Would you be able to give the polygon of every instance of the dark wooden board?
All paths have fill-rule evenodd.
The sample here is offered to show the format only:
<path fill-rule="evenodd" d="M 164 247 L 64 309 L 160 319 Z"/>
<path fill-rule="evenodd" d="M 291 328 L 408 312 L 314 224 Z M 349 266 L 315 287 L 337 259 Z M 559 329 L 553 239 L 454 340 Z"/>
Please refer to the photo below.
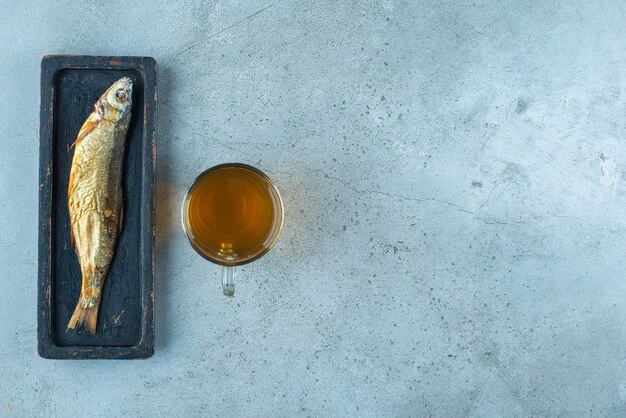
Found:
<path fill-rule="evenodd" d="M 156 61 L 150 57 L 47 56 L 42 59 L 41 76 L 39 218 L 38 344 L 39 355 L 45 358 L 60 359 L 128 359 L 150 357 L 154 351 L 153 303 L 154 253 L 154 187 L 156 163 L 155 138 L 157 104 L 156 93 Z M 122 184 L 124 200 L 124 213 L 122 230 L 117 243 L 115 255 L 103 289 L 96 334 L 91 336 L 85 329 L 65 331 L 78 300 L 81 284 L 79 261 L 70 242 L 69 213 L 67 199 L 67 189 L 73 151 L 70 147 L 83 123 L 92 111 L 94 103 L 110 85 L 123 76 L 129 76 L 134 82 L 132 115 L 126 142 Z"/>

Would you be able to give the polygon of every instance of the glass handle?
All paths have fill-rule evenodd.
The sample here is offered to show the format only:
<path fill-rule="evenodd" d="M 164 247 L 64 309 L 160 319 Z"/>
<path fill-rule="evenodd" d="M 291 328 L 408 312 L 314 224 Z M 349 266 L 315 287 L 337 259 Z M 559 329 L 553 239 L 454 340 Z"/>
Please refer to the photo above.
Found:
<path fill-rule="evenodd" d="M 236 267 L 234 266 L 222 266 L 222 272 L 221 272 L 223 292 L 225 296 L 233 297 L 235 293 L 235 289 Z"/>

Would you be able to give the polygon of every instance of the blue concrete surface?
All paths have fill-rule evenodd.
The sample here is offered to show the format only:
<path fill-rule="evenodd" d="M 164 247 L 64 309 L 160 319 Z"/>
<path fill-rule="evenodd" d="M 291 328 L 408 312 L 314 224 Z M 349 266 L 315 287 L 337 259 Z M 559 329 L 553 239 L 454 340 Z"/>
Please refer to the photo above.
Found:
<path fill-rule="evenodd" d="M 626 416 L 626 39 L 626 3 L 619 1 L 274 1 L 116 1 L 0 2 L 0 417 L 95 416 L 434 417 Z M 37 187 L 40 59 L 44 54 L 151 55 L 159 62 L 159 87 L 156 284 L 156 355 L 147 361 L 49 361 L 36 356 Z M 282 192 L 286 207 L 285 230 L 275 249 L 262 259 L 241 269 L 236 299 L 221 295 L 217 268 L 200 258 L 188 245 L 179 226 L 179 204 L 186 188 L 199 172 L 215 164 L 233 161 L 252 164 L 270 173 Z"/>

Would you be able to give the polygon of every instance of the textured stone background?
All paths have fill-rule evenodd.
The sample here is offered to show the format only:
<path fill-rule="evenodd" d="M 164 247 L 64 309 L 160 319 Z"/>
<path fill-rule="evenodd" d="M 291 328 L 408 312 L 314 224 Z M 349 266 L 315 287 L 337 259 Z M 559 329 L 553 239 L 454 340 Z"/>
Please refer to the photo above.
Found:
<path fill-rule="evenodd" d="M 626 416 L 626 214 L 626 3 L 619 1 L 264 1 L 144 1 L 0 2 L 0 416 L 150 416 L 431 416 Z M 51 53 L 154 56 L 159 63 L 159 85 L 156 316 L 156 355 L 147 361 L 48 361 L 36 354 L 37 189 L 40 58 Z M 227 161 L 247 162 L 268 171 L 281 189 L 286 205 L 286 225 L 278 246 L 258 262 L 242 268 L 236 299 L 222 297 L 216 268 L 194 254 L 179 228 L 179 204 L 185 188 L 202 169 Z"/>

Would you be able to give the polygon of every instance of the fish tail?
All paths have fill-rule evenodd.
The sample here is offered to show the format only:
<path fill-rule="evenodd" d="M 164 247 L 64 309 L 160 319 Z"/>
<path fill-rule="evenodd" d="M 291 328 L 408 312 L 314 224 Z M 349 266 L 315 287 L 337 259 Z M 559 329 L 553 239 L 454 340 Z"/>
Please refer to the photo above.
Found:
<path fill-rule="evenodd" d="M 98 312 L 100 301 L 100 299 L 86 298 L 81 294 L 74 312 L 69 321 L 67 328 L 70 329 L 74 329 L 78 326 L 85 325 L 89 333 L 95 334 L 96 330 Z"/>

